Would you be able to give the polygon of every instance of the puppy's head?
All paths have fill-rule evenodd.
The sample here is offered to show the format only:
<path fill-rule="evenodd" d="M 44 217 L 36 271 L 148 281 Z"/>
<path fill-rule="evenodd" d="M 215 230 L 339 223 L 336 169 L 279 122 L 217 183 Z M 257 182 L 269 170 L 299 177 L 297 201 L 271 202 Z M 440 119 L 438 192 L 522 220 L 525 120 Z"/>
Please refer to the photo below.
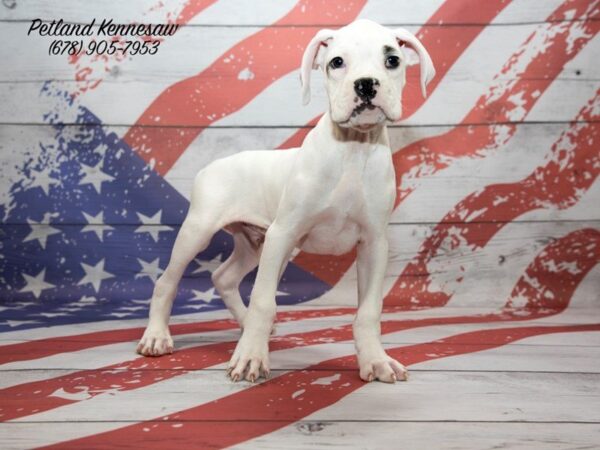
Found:
<path fill-rule="evenodd" d="M 322 68 L 325 73 L 331 120 L 341 126 L 365 132 L 380 124 L 394 122 L 400 119 L 402 114 L 402 90 L 406 82 L 406 66 L 420 63 L 421 88 L 424 96 L 427 83 L 434 77 L 435 71 L 431 58 L 419 40 L 411 33 L 403 29 L 388 29 L 374 22 L 362 19 L 354 22 L 338 30 L 325 29 L 318 32 L 307 47 L 302 59 L 301 76 L 304 104 L 310 102 L 310 73 L 312 69 Z"/>

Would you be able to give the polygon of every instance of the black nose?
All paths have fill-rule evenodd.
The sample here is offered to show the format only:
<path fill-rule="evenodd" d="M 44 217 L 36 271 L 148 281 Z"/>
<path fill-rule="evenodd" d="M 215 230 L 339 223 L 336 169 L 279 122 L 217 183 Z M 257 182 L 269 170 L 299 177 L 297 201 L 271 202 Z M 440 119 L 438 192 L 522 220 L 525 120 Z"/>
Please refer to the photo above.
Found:
<path fill-rule="evenodd" d="M 359 78 L 354 83 L 354 89 L 358 96 L 364 101 L 369 101 L 376 96 L 377 92 L 374 88 L 374 86 L 378 86 L 379 84 L 378 80 L 371 78 Z"/>

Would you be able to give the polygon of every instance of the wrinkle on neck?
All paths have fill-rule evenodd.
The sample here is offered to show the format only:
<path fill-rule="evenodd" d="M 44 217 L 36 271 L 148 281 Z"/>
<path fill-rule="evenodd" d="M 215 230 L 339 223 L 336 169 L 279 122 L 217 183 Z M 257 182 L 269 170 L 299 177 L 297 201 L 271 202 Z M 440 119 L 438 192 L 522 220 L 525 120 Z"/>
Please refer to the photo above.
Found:
<path fill-rule="evenodd" d="M 384 133 L 385 125 L 383 124 L 378 125 L 369 130 L 364 132 L 351 128 L 342 127 L 330 120 L 333 138 L 340 142 L 348 142 L 367 143 L 388 145 L 385 138 L 386 133 Z"/>

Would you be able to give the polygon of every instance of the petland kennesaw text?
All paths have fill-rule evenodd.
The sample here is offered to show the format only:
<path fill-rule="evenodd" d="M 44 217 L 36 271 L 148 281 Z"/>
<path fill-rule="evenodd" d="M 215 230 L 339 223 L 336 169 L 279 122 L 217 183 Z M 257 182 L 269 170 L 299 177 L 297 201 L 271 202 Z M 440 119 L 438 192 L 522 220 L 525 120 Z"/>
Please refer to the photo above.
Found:
<path fill-rule="evenodd" d="M 38 36 L 91 36 L 95 34 L 100 36 L 170 36 L 176 33 L 179 26 L 178 24 L 115 24 L 112 19 L 104 19 L 97 26 L 96 34 L 94 31 L 96 24 L 96 18 L 90 24 L 82 24 L 66 23 L 61 19 L 57 21 L 45 22 L 40 19 L 33 19 L 27 35 L 37 31 Z"/>

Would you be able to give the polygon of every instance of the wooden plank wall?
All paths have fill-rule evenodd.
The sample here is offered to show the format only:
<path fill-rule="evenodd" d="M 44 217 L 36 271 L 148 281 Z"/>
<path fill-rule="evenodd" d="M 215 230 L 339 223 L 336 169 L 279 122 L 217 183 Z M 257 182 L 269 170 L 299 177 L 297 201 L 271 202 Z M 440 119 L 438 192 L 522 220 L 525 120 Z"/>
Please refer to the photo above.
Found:
<path fill-rule="evenodd" d="M 589 139 L 598 139 L 598 102 L 586 116 L 579 113 L 597 93 L 600 79 L 600 46 L 594 30 L 591 37 L 581 27 L 598 22 L 597 8 L 580 15 L 551 16 L 564 2 L 558 1 L 507 0 L 488 27 L 466 10 L 441 23 L 427 23 L 444 1 L 372 0 L 352 13 L 319 14 L 306 2 L 310 13 L 290 23 L 283 19 L 297 4 L 292 0 L 251 2 L 229 0 L 161 3 L 151 0 L 135 0 L 117 3 L 76 1 L 11 0 L 0 5 L 0 165 L 3 182 L 0 201 L 10 202 L 9 187 L 16 183 L 27 160 L 36 157 L 40 144 L 56 141 L 56 129 L 47 122 L 49 111 L 75 135 L 99 125 L 74 122 L 75 116 L 53 96 L 43 95 L 45 85 L 75 95 L 74 104 L 87 108 L 100 119 L 107 132 L 122 137 L 135 132 L 198 134 L 187 150 L 168 167 L 150 162 L 187 199 L 195 173 L 213 160 L 249 148 L 278 148 L 293 136 L 311 127 L 311 121 L 327 107 L 322 78 L 315 73 L 312 104 L 301 106 L 297 68 L 300 60 L 285 38 L 272 40 L 254 55 L 255 60 L 273 59 L 273 68 L 239 70 L 238 77 L 255 78 L 268 86 L 258 95 L 214 121 L 208 113 L 196 121 L 185 108 L 167 123 L 137 121 L 164 90 L 202 72 L 206 82 L 232 82 L 232 71 L 208 70 L 213 63 L 239 51 L 240 42 L 271 29 L 285 37 L 297 32 L 311 35 L 322 26 L 340 26 L 347 16 L 367 17 L 389 26 L 404 26 L 422 36 L 437 32 L 444 39 L 432 53 L 438 55 L 458 44 L 455 37 L 482 30 L 451 67 L 437 67 L 444 75 L 426 103 L 414 115 L 390 128 L 401 191 L 408 194 L 394 214 L 390 228 L 391 258 L 386 279 L 388 289 L 399 288 L 398 275 L 427 279 L 425 290 L 456 293 L 457 306 L 502 304 L 525 269 L 548 244 L 580 229 L 600 229 L 597 149 L 580 161 L 560 153 L 570 140 L 562 134 L 589 128 Z M 88 24 L 94 18 L 111 17 L 117 22 L 187 20 L 174 37 L 165 39 L 157 55 L 124 59 L 71 60 L 46 54 L 50 39 L 26 34 L 32 19 L 40 17 Z M 499 104 L 494 97 L 497 91 L 520 82 L 525 93 L 539 91 L 530 109 L 518 95 Z M 537 55 L 527 56 L 546 38 L 547 52 L 555 53 L 542 65 L 526 66 Z M 210 93 L 210 105 L 235 104 L 235 93 L 224 90 Z M 407 104 L 419 104 L 415 67 L 410 69 L 411 82 L 405 92 Z M 83 218 L 51 222 L 54 228 L 88 224 Z M 468 136 L 493 135 L 491 141 L 474 147 Z M 566 45 L 553 44 L 553 35 L 567 30 Z M 545 194 L 548 189 L 564 193 L 564 202 Z M 120 227 L 136 225 L 115 219 L 105 225 Z M 503 70 L 513 57 L 524 67 Z M 188 21 L 185 12 L 195 6 L 202 10 Z M 281 74 L 277 64 L 290 64 L 295 69 Z M 355 277 L 352 269 L 342 280 L 351 286 Z M 342 304 L 347 298 L 331 296 L 324 300 Z M 532 193 L 527 189 L 536 181 L 545 186 Z M 32 225 L 4 221 L 3 227 Z M 515 207 L 502 209 L 505 196 Z M 600 287 L 599 271 L 589 274 L 597 278 Z M 469 242 L 452 242 L 463 239 L 466 232 Z M 438 236 L 442 245 L 432 243 Z M 172 151 L 166 142 L 165 154 Z M 583 41 L 579 50 L 571 50 Z"/>

